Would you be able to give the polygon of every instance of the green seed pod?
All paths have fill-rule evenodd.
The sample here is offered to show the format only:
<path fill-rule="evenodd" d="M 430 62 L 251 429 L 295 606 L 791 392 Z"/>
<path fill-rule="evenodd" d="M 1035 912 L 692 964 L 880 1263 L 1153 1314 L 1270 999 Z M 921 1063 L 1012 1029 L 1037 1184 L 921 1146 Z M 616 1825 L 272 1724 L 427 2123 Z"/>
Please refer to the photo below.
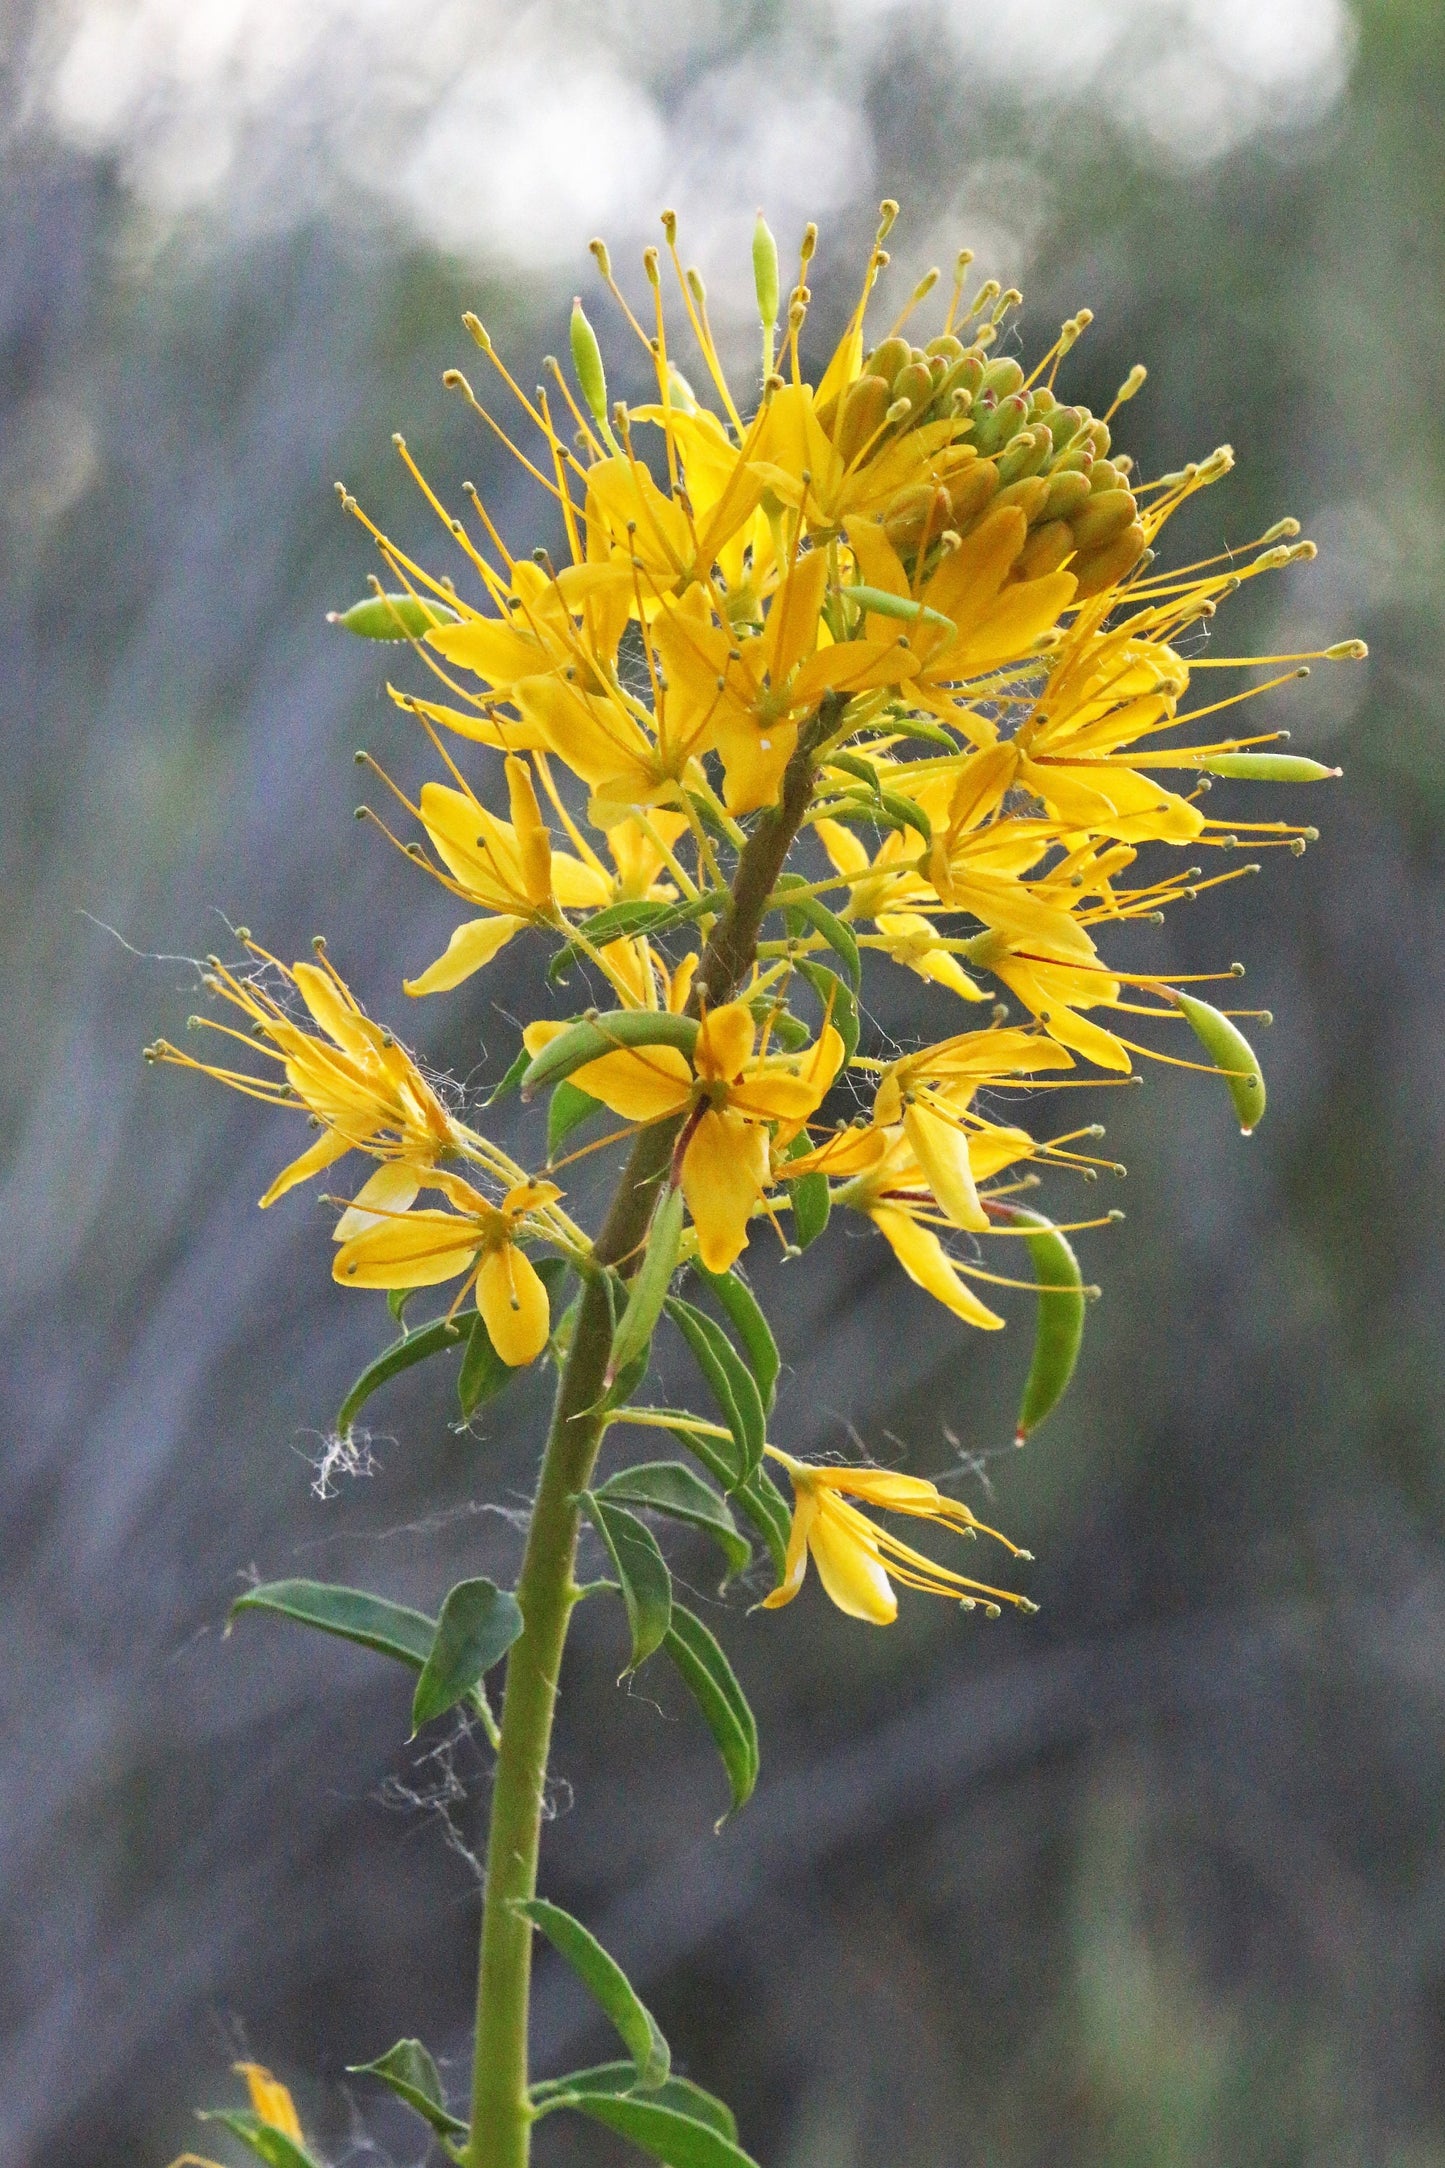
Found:
<path fill-rule="evenodd" d="M 608 425 L 608 404 L 606 380 L 600 348 L 594 331 L 578 297 L 574 302 L 570 323 L 570 342 L 574 369 L 586 404 L 595 422 L 605 430 Z"/>
<path fill-rule="evenodd" d="M 952 633 L 957 631 L 953 621 L 940 612 L 927 607 L 911 597 L 859 584 L 845 587 L 842 591 L 850 601 L 875 614 L 915 623 L 930 624 Z"/>
<path fill-rule="evenodd" d="M 1124 576 L 1143 554 L 1147 544 L 1144 528 L 1136 521 L 1113 540 L 1100 546 L 1085 557 L 1083 552 L 1072 568 L 1079 580 L 1075 600 L 1082 600 L 1101 592 Z"/>
<path fill-rule="evenodd" d="M 902 369 L 909 365 L 912 359 L 912 348 L 902 337 L 893 336 L 885 339 L 864 364 L 868 373 L 882 376 L 891 386 Z"/>
<path fill-rule="evenodd" d="M 753 235 L 752 256 L 756 295 L 761 326 L 766 330 L 774 329 L 778 320 L 780 286 L 778 253 L 775 239 L 759 211 Z"/>
<path fill-rule="evenodd" d="M 1215 1065 L 1223 1073 L 1239 1119 L 1242 1135 L 1251 1135 L 1265 1113 L 1266 1089 L 1260 1066 L 1252 1048 L 1232 1020 L 1207 1003 L 1175 990 L 1171 996 Z"/>
<path fill-rule="evenodd" d="M 1136 508 L 1133 497 L 1126 489 L 1115 487 L 1092 495 L 1071 524 L 1080 551 L 1097 549 L 1120 534 L 1133 522 Z"/>
<path fill-rule="evenodd" d="M 1050 484 L 1044 516 L 1050 520 L 1066 520 L 1087 502 L 1090 494 L 1089 476 L 1079 471 L 1060 471 L 1056 466 L 1050 476 Z"/>
<path fill-rule="evenodd" d="M 625 1367 L 645 1354 L 662 1310 L 677 1262 L 684 1217 L 684 1199 L 680 1188 L 669 1187 L 655 1210 L 643 1260 L 630 1285 L 626 1306 L 615 1331 L 605 1379 L 608 1386 Z"/>
<path fill-rule="evenodd" d="M 329 612 L 327 621 L 363 638 L 386 641 L 422 638 L 435 627 L 457 622 L 458 613 L 435 601 L 425 601 L 406 593 L 369 596 L 344 612 Z"/>
<path fill-rule="evenodd" d="M 1070 1244 L 1058 1228 L 1040 1214 L 1018 1206 L 992 1207 L 997 1216 L 1028 1230 L 1027 1239 L 1040 1291 L 1033 1355 L 1020 1406 L 1014 1442 L 1020 1447 L 1060 1402 L 1072 1378 L 1082 1343 L 1086 1301 L 1079 1263 Z"/>
<path fill-rule="evenodd" d="M 1337 778 L 1343 773 L 1339 767 L 1330 767 L 1305 757 L 1267 752 L 1244 751 L 1217 755 L 1205 760 L 1202 765 L 1206 773 L 1221 778 L 1275 782 L 1305 782 Z"/>
<path fill-rule="evenodd" d="M 696 1020 L 664 1012 L 638 1011 L 616 1011 L 576 1022 L 542 1049 L 529 1065 L 521 1079 L 522 1098 L 529 1101 L 540 1090 L 558 1082 L 586 1064 L 622 1047 L 671 1045 L 691 1057 L 699 1031 Z"/>

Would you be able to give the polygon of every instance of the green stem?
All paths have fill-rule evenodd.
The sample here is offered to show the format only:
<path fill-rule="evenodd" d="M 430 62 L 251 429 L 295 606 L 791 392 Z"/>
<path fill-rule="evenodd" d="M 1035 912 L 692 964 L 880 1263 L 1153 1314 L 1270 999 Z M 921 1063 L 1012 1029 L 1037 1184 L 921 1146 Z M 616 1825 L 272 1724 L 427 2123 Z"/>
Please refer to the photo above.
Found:
<path fill-rule="evenodd" d="M 488 1844 L 478 1987 L 471 2127 L 465 2158 L 468 2168 L 528 2168 L 532 2114 L 528 2098 L 528 2029 L 532 1928 L 514 1908 L 535 1894 L 550 1740 L 568 1623 L 578 1595 L 574 1572 L 579 1523 L 578 1495 L 590 1482 L 605 1425 L 601 1407 L 613 1326 L 602 1272 L 587 1277 L 571 1348 L 562 1372 L 516 1593 L 525 1628 L 509 1657 Z M 815 774 L 814 751 L 835 725 L 843 702 L 831 695 L 804 728 L 784 775 L 779 804 L 760 815 L 739 857 L 728 907 L 708 942 L 693 993 L 693 1014 L 734 996 L 752 965 L 766 905 L 811 798 Z M 629 1270 L 640 1256 L 684 1117 L 647 1128 L 638 1136 L 593 1253 L 598 1268 Z"/>

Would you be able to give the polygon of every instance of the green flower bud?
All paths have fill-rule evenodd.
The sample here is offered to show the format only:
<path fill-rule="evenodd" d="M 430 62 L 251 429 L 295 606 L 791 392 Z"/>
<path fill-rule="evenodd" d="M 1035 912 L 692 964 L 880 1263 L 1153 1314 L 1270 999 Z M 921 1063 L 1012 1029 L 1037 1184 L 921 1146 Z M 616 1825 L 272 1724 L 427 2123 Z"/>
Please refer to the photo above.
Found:
<path fill-rule="evenodd" d="M 356 635 L 374 640 L 393 641 L 422 638 L 435 627 L 457 622 L 458 613 L 435 601 L 423 601 L 409 593 L 373 595 L 355 604 L 345 611 L 328 613 L 328 621 Z"/>

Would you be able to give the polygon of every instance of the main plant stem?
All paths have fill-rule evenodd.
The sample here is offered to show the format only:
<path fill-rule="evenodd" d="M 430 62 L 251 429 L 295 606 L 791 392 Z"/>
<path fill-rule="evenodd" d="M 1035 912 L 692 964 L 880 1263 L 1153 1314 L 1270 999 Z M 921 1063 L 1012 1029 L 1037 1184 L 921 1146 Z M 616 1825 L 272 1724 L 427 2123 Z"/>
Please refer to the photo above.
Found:
<path fill-rule="evenodd" d="M 571 1348 L 561 1376 L 516 1594 L 525 1626 L 509 1657 L 489 1834 L 481 1943 L 468 2168 L 528 2168 L 532 2114 L 528 2098 L 528 2029 L 532 1928 L 515 1907 L 535 1894 L 551 1733 L 568 1624 L 577 1595 L 574 1572 L 579 1523 L 578 1495 L 589 1483 L 603 1434 L 602 1401 L 612 1328 L 603 1270 L 632 1268 L 639 1256 L 683 1120 L 681 1116 L 644 1130 L 638 1137 L 594 1249 L 597 1271 L 586 1280 Z M 812 795 L 815 749 L 835 726 L 842 703 L 831 696 L 801 732 L 776 806 L 761 816 L 739 857 L 729 903 L 705 950 L 693 997 L 694 1013 L 734 997 L 753 961 L 764 912 Z"/>

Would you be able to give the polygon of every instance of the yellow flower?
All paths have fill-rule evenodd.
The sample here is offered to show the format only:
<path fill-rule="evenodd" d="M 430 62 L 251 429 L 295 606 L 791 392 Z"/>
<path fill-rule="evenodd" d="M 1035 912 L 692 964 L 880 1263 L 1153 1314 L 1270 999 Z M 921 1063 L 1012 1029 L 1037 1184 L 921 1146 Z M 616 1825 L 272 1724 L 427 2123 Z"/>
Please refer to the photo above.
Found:
<path fill-rule="evenodd" d="M 883 1510 L 935 1523 L 966 1535 L 988 1534 L 1021 1560 L 1032 1556 L 977 1520 L 967 1507 L 943 1495 L 930 1481 L 879 1469 L 810 1466 L 769 1445 L 765 1452 L 787 1469 L 796 1502 L 780 1586 L 763 1599 L 763 1608 L 778 1608 L 792 1601 L 802 1586 L 810 1553 L 828 1597 L 847 1615 L 882 1626 L 894 1622 L 899 1607 L 893 1583 L 954 1600 L 970 1610 L 982 1599 L 991 1617 L 1007 1602 L 1028 1613 L 1038 1608 L 1025 1598 L 954 1573 L 898 1539 L 848 1502 L 855 1498 Z"/>
<path fill-rule="evenodd" d="M 288 2089 L 263 2066 L 249 2061 L 233 2065 L 235 2072 L 246 2080 L 252 2111 L 260 2122 L 304 2151 L 305 2141 L 296 2108 Z M 220 2164 L 194 2153 L 185 2153 L 170 2164 L 170 2168 L 220 2168 Z"/>
<path fill-rule="evenodd" d="M 465 1275 L 458 1304 L 474 1284 L 477 1305 L 497 1353 L 513 1368 L 531 1363 L 545 1346 L 551 1328 L 547 1289 L 519 1242 L 524 1233 L 552 1232 L 534 1216 L 562 1193 L 545 1181 L 518 1184 L 496 1206 L 459 1177 L 436 1173 L 426 1186 L 441 1189 L 457 1210 L 422 1209 L 373 1215 L 369 1224 L 342 1241 L 333 1263 L 333 1277 L 345 1285 L 392 1290 L 434 1285 Z"/>
<path fill-rule="evenodd" d="M 512 820 L 508 823 L 491 814 L 468 792 L 428 781 L 421 790 L 419 813 L 426 833 L 452 876 L 447 885 L 466 902 L 483 906 L 489 915 L 466 921 L 455 930 L 443 955 L 417 978 L 403 981 L 408 994 L 422 995 L 454 988 L 492 959 L 518 932 L 529 925 L 558 926 L 563 908 L 594 908 L 609 901 L 612 887 L 599 864 L 554 849 L 525 760 L 509 754 L 505 764 Z"/>
<path fill-rule="evenodd" d="M 267 1077 L 202 1062 L 159 1040 L 148 1051 L 148 1058 L 196 1069 L 267 1103 L 307 1111 L 322 1135 L 280 1173 L 259 1201 L 263 1207 L 357 1148 L 385 1161 L 361 1192 L 359 1201 L 378 1201 L 400 1210 L 415 1195 L 424 1173 L 459 1150 L 467 1133 L 449 1114 L 409 1054 L 392 1035 L 367 1016 L 317 943 L 318 961 L 285 966 L 247 938 L 250 954 L 299 994 L 320 1033 L 307 1030 L 258 979 L 239 978 L 213 958 L 208 961 L 206 984 L 244 1014 L 253 1029 L 245 1034 L 203 1017 L 194 1020 L 280 1062 L 282 1075 Z"/>
<path fill-rule="evenodd" d="M 747 1244 L 749 1221 L 769 1183 L 769 1131 L 784 1143 L 795 1137 L 825 1096 L 842 1062 L 844 1042 L 828 1024 L 812 1047 L 797 1055 L 755 1054 L 756 1026 L 748 1004 L 738 1001 L 715 1008 L 703 1018 L 691 1063 L 679 1049 L 665 1046 L 621 1048 L 579 1068 L 570 1081 L 629 1121 L 648 1123 L 680 1115 L 685 1117 L 679 1145 L 681 1185 L 697 1231 L 700 1256 L 709 1270 L 726 1271 Z M 562 1027 L 532 1026 L 525 1035 L 530 1050 L 537 1051 Z"/>

